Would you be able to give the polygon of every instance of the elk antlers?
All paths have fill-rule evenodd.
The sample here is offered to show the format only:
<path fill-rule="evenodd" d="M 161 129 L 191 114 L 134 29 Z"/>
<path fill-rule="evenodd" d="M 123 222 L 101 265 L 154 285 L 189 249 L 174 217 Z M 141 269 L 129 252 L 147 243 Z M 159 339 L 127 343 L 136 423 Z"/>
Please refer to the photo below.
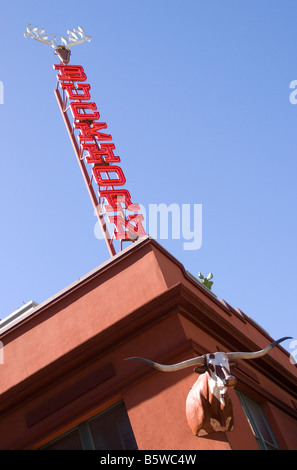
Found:
<path fill-rule="evenodd" d="M 78 26 L 78 28 L 71 30 L 67 30 L 68 38 L 61 36 L 61 42 L 63 46 L 69 49 L 71 47 L 82 43 L 85 41 L 90 41 L 91 37 L 85 35 L 85 31 L 82 27 Z M 38 41 L 49 45 L 56 49 L 60 46 L 56 41 L 57 40 L 56 36 L 52 36 L 52 39 L 49 39 L 49 35 L 44 34 L 46 29 L 42 28 L 39 31 L 37 27 L 31 27 L 31 24 L 28 24 L 27 31 L 24 35 L 26 37 L 30 37 Z"/>

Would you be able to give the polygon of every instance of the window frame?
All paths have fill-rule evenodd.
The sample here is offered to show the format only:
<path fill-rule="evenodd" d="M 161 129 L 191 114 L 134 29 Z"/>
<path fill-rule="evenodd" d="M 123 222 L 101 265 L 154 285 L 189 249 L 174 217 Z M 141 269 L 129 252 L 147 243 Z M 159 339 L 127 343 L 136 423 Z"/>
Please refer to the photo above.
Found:
<path fill-rule="evenodd" d="M 253 433 L 258 445 L 261 450 L 281 450 L 277 442 L 270 425 L 265 415 L 263 408 L 261 404 L 242 392 L 236 389 L 236 393 L 239 399 Z M 255 421 L 249 408 L 249 405 L 247 399 L 251 401 L 255 405 L 256 405 L 259 412 L 266 426 L 271 438 L 272 443 L 265 440 L 260 431 Z M 270 447 L 274 447 L 273 449 Z"/>
<path fill-rule="evenodd" d="M 127 417 L 129 421 L 135 442 L 136 446 L 136 449 L 138 449 L 137 443 L 129 417 L 125 404 L 123 400 L 117 402 L 99 413 L 95 415 L 80 423 L 66 432 L 62 434 L 56 438 L 48 442 L 39 449 L 42 450 L 47 450 L 47 446 L 48 447 L 62 439 L 72 432 L 78 429 L 80 437 L 83 450 L 96 450 L 94 445 L 93 438 L 89 425 L 90 422 L 112 410 L 114 408 L 120 406 L 124 406 L 126 411 Z M 123 435 L 119 432 L 119 436 L 122 443 L 124 445 Z M 121 450 L 130 450 L 124 448 Z M 117 430 L 119 431 L 118 426 L 117 422 Z"/>

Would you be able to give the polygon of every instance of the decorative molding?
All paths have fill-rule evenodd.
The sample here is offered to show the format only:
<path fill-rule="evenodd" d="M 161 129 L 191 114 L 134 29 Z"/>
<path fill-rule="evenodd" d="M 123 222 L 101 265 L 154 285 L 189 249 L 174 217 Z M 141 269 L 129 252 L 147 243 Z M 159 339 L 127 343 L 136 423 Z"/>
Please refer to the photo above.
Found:
<path fill-rule="evenodd" d="M 47 417 L 71 402 L 115 376 L 115 371 L 113 365 L 110 363 L 82 379 L 53 396 L 43 404 L 31 410 L 25 417 L 26 421 L 27 427 L 31 427 L 43 419 Z"/>

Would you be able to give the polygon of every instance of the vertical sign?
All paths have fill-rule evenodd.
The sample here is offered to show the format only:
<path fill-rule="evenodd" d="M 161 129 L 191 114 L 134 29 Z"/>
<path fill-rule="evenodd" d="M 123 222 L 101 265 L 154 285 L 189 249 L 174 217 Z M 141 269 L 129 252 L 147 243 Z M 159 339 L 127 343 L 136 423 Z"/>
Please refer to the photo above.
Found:
<path fill-rule="evenodd" d="M 115 242 L 119 240 L 120 250 L 124 240 L 133 242 L 146 234 L 142 223 L 144 219 L 138 204 L 132 202 L 130 193 L 125 187 L 126 179 L 120 164 L 120 157 L 115 155 L 115 146 L 112 142 L 112 136 L 104 131 L 108 125 L 100 120 L 100 114 L 95 103 L 91 100 L 90 85 L 86 83 L 87 77 L 82 66 L 78 65 L 68 65 L 70 58 L 70 47 L 92 40 L 79 25 L 77 29 L 67 31 L 68 37 L 62 36 L 60 38 L 62 45 L 57 43 L 57 34 L 50 39 L 43 28 L 39 29 L 28 24 L 25 36 L 53 47 L 60 60 L 60 65 L 55 64 L 54 69 L 58 71 L 55 94 L 79 164 L 107 244 L 111 256 L 116 255 Z M 108 228 L 108 224 L 111 228 L 111 233 Z"/>
<path fill-rule="evenodd" d="M 126 180 L 124 173 L 120 165 L 120 157 L 115 154 L 115 146 L 112 142 L 112 136 L 104 131 L 108 125 L 100 120 L 100 114 L 95 103 L 91 100 L 90 85 L 86 83 L 87 77 L 82 66 L 78 65 L 66 65 L 62 63 L 54 65 L 54 69 L 58 71 L 57 80 L 56 97 L 86 183 L 111 255 L 116 253 L 114 241 L 119 239 L 121 250 L 123 241 L 133 241 L 146 234 L 142 224 L 143 216 L 140 212 L 139 204 L 133 202 L 129 191 L 125 188 Z M 108 229 L 108 225 L 113 227 L 111 234 Z"/>

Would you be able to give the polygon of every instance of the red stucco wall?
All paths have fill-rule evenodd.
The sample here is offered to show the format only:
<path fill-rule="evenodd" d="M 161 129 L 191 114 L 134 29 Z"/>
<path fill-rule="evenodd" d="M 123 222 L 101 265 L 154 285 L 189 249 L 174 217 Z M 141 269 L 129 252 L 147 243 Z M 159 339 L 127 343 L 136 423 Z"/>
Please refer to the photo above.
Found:
<path fill-rule="evenodd" d="M 230 393 L 234 406 L 235 430 L 230 433 L 218 433 L 202 438 L 193 437 L 186 421 L 185 406 L 186 395 L 198 376 L 189 368 L 172 374 L 161 373 L 135 361 L 123 361 L 129 356 L 141 356 L 160 361 L 175 362 L 207 352 L 237 348 L 265 347 L 269 342 L 267 335 L 249 319 L 241 315 L 215 298 L 189 277 L 180 263 L 153 241 L 146 239 L 67 288 L 35 309 L 30 316 L 1 334 L 0 339 L 4 344 L 4 363 L 1 367 L 0 398 L 0 449 L 36 449 L 121 399 L 125 402 L 139 449 L 258 449 L 257 445 L 234 389 Z M 289 361 L 287 352 L 278 346 L 262 361 L 246 363 L 238 367 L 238 387 L 264 402 L 274 432 L 282 448 L 297 449 L 297 412 L 292 401 L 296 399 L 297 370 Z"/>

